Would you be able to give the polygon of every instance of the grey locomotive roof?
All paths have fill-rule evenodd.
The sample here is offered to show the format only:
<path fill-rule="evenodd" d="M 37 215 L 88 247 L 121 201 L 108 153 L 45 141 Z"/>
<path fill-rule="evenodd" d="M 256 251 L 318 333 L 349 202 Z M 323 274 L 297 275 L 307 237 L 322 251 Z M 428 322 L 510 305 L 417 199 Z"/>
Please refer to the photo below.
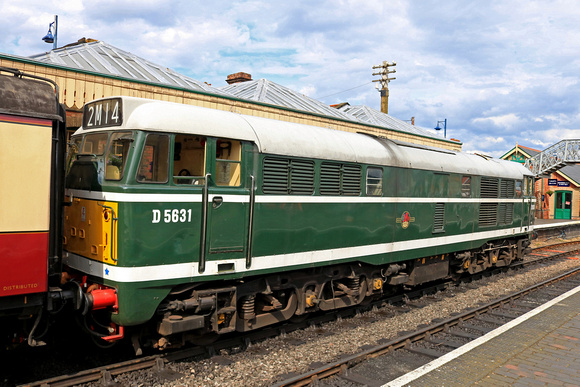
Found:
<path fill-rule="evenodd" d="M 531 175 L 521 164 L 469 154 L 394 142 L 389 140 L 366 135 L 245 115 L 188 105 L 129 97 L 121 97 L 123 101 L 123 125 L 114 129 L 136 129 L 194 134 L 251 141 L 256 143 L 260 152 L 278 155 L 392 166 L 449 172 L 515 178 L 521 178 L 522 174 Z M 112 128 L 83 130 L 82 126 L 77 133 L 94 132 Z"/>
<path fill-rule="evenodd" d="M 133 79 L 139 81 L 149 82 L 217 94 L 225 94 L 218 89 L 151 62 L 101 41 L 81 41 L 79 43 L 70 45 L 41 54 L 30 56 L 30 58 L 38 61 L 86 71 Z"/>

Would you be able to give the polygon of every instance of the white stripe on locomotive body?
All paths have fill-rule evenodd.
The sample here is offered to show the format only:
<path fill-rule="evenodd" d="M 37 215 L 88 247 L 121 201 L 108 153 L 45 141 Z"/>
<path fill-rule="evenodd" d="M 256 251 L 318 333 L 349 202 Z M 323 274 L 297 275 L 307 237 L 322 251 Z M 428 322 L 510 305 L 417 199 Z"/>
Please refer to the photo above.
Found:
<path fill-rule="evenodd" d="M 199 273 L 197 262 L 149 266 L 129 267 L 121 267 L 110 265 L 89 259 L 69 252 L 65 254 L 64 262 L 71 267 L 96 277 L 121 283 L 132 283 L 148 281 L 160 281 L 177 279 L 202 278 L 211 276 L 224 275 L 223 271 L 218 270 L 219 265 L 234 263 L 234 269 L 231 273 L 250 273 L 254 271 L 276 268 L 289 268 L 293 266 L 324 263 L 331 263 L 339 260 L 361 258 L 374 255 L 413 250 L 422 248 L 447 245 L 461 242 L 481 240 L 487 240 L 500 237 L 510 237 L 514 235 L 533 231 L 533 226 L 529 226 L 470 233 L 465 234 L 368 245 L 293 253 L 253 257 L 251 268 L 247 270 L 245 258 L 226 260 L 207 260 L 204 273 Z"/>
<path fill-rule="evenodd" d="M 536 198 L 512 198 L 508 199 L 492 198 L 436 198 L 414 197 L 376 197 L 320 196 L 278 195 L 257 195 L 255 199 L 256 203 L 280 204 L 289 203 L 349 203 L 353 204 L 360 203 L 522 203 L 536 203 Z M 202 203 L 202 194 L 165 194 L 131 193 L 89 191 L 66 189 L 66 195 L 84 199 L 97 200 L 112 202 L 125 203 Z M 222 197 L 226 202 L 249 203 L 249 194 L 209 194 L 210 202 L 215 197 Z"/>

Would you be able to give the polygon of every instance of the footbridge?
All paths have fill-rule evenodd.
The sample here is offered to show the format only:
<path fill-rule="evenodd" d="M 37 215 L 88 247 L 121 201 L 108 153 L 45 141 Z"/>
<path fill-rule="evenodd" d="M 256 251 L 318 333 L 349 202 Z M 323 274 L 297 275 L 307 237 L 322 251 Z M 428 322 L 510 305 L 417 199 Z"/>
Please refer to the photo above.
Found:
<path fill-rule="evenodd" d="M 554 172 L 568 164 L 575 163 L 580 163 L 580 139 L 575 139 L 571 140 L 563 140 L 553 145 L 534 156 L 526 160 L 524 165 L 537 177 Z"/>

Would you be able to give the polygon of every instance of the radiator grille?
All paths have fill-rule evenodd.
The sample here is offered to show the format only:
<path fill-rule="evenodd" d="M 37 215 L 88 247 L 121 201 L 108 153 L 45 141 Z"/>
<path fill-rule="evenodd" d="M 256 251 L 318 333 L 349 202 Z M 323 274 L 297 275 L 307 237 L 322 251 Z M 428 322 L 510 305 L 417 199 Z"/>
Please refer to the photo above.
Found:
<path fill-rule="evenodd" d="M 496 203 L 480 203 L 479 218 L 479 226 L 496 226 L 497 222 L 498 204 Z"/>
<path fill-rule="evenodd" d="M 482 178 L 481 180 L 480 195 L 481 198 L 498 198 L 498 179 L 486 178 Z"/>
<path fill-rule="evenodd" d="M 442 232 L 444 231 L 445 219 L 445 204 L 443 203 L 436 203 L 433 224 L 433 232 Z"/>

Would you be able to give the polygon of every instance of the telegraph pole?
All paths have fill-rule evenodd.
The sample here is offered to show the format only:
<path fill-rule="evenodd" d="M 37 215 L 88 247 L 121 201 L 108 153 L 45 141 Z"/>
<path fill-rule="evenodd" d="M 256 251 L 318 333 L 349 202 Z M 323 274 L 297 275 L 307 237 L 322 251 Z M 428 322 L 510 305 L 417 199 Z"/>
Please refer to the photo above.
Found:
<path fill-rule="evenodd" d="M 373 69 L 381 69 L 377 72 L 372 74 L 374 76 L 380 75 L 382 77 L 379 79 L 373 80 L 373 82 L 380 82 L 380 90 L 379 88 L 379 84 L 377 84 L 377 89 L 379 89 L 381 97 L 381 112 L 388 114 L 388 100 L 389 96 L 388 83 L 397 78 L 389 78 L 389 74 L 397 72 L 395 69 L 389 70 L 389 67 L 393 67 L 396 66 L 396 62 L 388 63 L 387 61 L 383 61 L 382 65 L 373 66 Z"/>

